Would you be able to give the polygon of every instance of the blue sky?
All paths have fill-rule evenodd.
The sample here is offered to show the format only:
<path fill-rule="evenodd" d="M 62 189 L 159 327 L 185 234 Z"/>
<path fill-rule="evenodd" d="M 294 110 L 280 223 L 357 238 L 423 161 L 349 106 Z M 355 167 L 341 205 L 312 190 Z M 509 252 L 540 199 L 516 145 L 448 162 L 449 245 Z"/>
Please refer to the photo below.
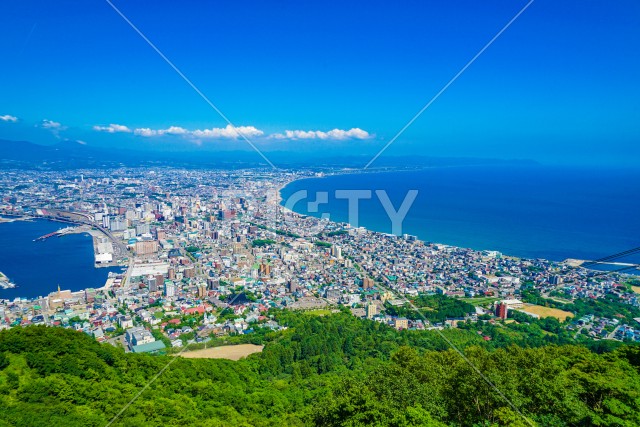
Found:
<path fill-rule="evenodd" d="M 360 2 L 167 1 L 112 1 L 223 113 L 264 151 L 278 150 L 373 154 L 384 145 L 526 4 L 525 0 Z M 636 1 L 564 1 L 537 0 L 383 155 L 470 156 L 535 159 L 547 162 L 629 163 L 640 157 L 640 3 Z M 80 140 L 90 145 L 153 150 L 211 150 L 248 147 L 211 107 L 171 69 L 104 0 L 58 1 L 11 0 L 0 3 L 0 138 L 49 143 L 65 139 Z"/>

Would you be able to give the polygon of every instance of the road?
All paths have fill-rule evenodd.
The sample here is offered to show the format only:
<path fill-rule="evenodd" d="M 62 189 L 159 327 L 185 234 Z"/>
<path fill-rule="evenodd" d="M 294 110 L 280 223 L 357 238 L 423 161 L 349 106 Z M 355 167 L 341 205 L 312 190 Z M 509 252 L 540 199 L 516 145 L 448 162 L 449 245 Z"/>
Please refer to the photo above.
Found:
<path fill-rule="evenodd" d="M 619 329 L 621 326 L 622 325 L 618 325 L 611 333 L 607 335 L 607 339 L 614 339 L 615 334 Z"/>
<path fill-rule="evenodd" d="M 48 210 L 49 214 L 44 216 L 44 217 L 60 221 L 91 226 L 101 232 L 111 240 L 114 248 L 114 259 L 122 259 L 128 257 L 129 253 L 126 246 L 122 241 L 114 236 L 111 231 L 94 222 L 92 216 L 86 213 L 61 211 L 55 210 Z"/>

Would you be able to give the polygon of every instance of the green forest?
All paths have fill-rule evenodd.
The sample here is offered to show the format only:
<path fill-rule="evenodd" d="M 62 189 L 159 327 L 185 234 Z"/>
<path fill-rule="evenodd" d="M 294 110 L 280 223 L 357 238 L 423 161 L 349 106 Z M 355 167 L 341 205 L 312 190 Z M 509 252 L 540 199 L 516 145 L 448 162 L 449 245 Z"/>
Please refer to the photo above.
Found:
<path fill-rule="evenodd" d="M 443 295 L 435 294 L 436 295 L 419 294 L 413 301 L 414 306 L 420 309 L 420 314 L 409 305 L 399 306 L 393 306 L 387 302 L 385 305 L 385 310 L 388 315 L 405 317 L 412 320 L 426 319 L 431 322 L 436 323 L 440 323 L 449 318 L 461 318 L 475 312 L 475 307 L 470 303 L 454 298 L 449 298 Z"/>
<path fill-rule="evenodd" d="M 476 331 L 461 329 L 435 331 L 398 331 L 379 323 L 356 318 L 343 312 L 321 317 L 287 311 L 273 311 L 269 314 L 288 329 L 276 332 L 258 328 L 254 334 L 231 338 L 235 342 L 265 343 L 264 351 L 239 361 L 183 358 L 169 355 L 132 354 L 108 344 L 101 344 L 85 334 L 68 329 L 37 326 L 0 331 L 0 426 L 104 426 L 124 409 L 112 425 L 125 426 L 400 426 L 640 426 L 640 348 L 624 344 L 596 350 L 580 345 L 558 345 L 542 340 L 515 346 L 506 341 L 485 341 Z M 447 340 L 463 351 L 465 357 L 450 348 Z M 146 389 L 145 385 L 157 375 L 157 379 Z M 130 406 L 126 406 L 139 392 L 139 396 Z M 554 324 L 537 326 L 552 329 Z"/>

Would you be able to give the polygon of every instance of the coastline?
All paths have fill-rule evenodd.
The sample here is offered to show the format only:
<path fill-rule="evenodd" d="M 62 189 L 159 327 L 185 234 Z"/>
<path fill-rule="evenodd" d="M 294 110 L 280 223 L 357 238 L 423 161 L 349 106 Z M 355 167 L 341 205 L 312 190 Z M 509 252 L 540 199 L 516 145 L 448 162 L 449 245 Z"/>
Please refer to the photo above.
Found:
<path fill-rule="evenodd" d="M 36 250 L 43 250 L 47 255 L 39 259 L 33 259 L 29 262 L 41 266 L 46 270 L 58 269 L 64 272 L 60 284 L 74 292 L 81 292 L 89 288 L 101 289 L 109 286 L 109 275 L 114 272 L 110 268 L 123 268 L 119 265 L 100 265 L 96 263 L 96 236 L 101 236 L 101 232 L 97 230 L 92 230 L 86 225 L 77 225 L 77 226 L 65 229 L 61 229 L 61 233 L 49 239 L 55 239 L 52 243 L 54 249 L 46 249 L 49 245 Z M 32 273 L 24 275 L 17 275 L 15 271 L 5 272 L 3 266 L 9 269 L 9 264 L 3 263 L 1 276 L 11 275 L 10 282 L 16 286 L 5 288 L 0 286 L 0 300 L 10 301 L 16 299 L 24 301 L 34 301 L 55 292 L 55 286 L 61 275 L 48 276 L 38 279 L 33 271 L 41 271 L 41 268 L 31 269 Z M 40 235 L 60 231 L 53 228 L 57 224 L 69 224 L 68 222 L 55 220 L 51 218 L 33 217 L 28 217 L 28 221 L 17 218 L 13 221 L 0 222 L 0 226 L 9 225 L 21 222 L 37 224 L 41 221 L 52 224 L 48 229 L 34 224 L 33 232 L 30 226 L 26 235 L 21 233 L 19 238 L 25 245 L 30 244 Z M 84 260 L 89 247 L 91 248 L 91 261 L 90 272 L 85 270 L 85 261 L 81 262 L 81 266 L 73 262 L 71 267 L 65 263 L 67 259 L 76 259 L 80 256 Z M 48 259 L 51 251 L 58 251 L 62 248 L 65 248 L 62 262 L 53 264 Z M 74 285 L 77 279 L 72 278 L 73 274 L 88 278 L 86 284 Z M 73 235 L 83 236 L 83 240 L 71 239 L 70 243 L 58 243 L 59 239 L 64 242 Z M 42 283 L 52 283 L 51 288 L 47 289 Z M 105 273 L 103 268 L 98 267 L 106 267 L 110 270 Z M 42 245 L 43 241 L 33 244 Z M 7 258 L 5 262 L 9 262 L 11 258 Z M 101 278 L 104 273 L 104 282 Z M 82 254 L 76 252 L 81 250 Z M 91 237 L 90 241 L 87 237 Z"/>
<path fill-rule="evenodd" d="M 408 170 L 364 171 L 353 171 L 342 173 L 340 172 L 325 174 L 321 176 L 306 176 L 289 180 L 285 183 L 278 187 L 278 191 L 277 200 L 284 213 L 291 213 L 302 216 L 313 216 L 308 214 L 294 211 L 284 206 L 283 203 L 282 191 L 287 187 L 292 184 L 306 180 L 315 179 L 322 179 L 335 176 L 359 175 L 363 174 L 378 173 L 383 174 L 403 172 L 413 172 L 421 170 L 440 168 L 454 168 L 459 166 L 433 166 L 417 169 Z M 584 264 L 594 260 L 580 259 L 568 257 L 560 261 L 554 261 L 547 258 L 531 258 L 506 254 L 501 251 L 497 251 L 504 257 L 516 260 L 531 259 L 541 259 L 549 262 L 566 264 L 572 268 L 577 268 Z M 417 239 L 426 243 L 465 250 L 471 250 L 479 252 L 487 251 L 491 252 L 497 250 L 485 248 L 475 248 L 459 246 L 447 243 L 424 240 L 420 235 L 416 234 Z M 637 264 L 621 263 L 601 263 L 595 265 L 609 266 L 631 266 Z M 389 234 L 369 227 L 359 226 L 371 233 L 382 234 Z M 640 276 L 640 267 L 631 272 L 627 271 L 620 274 L 626 274 L 636 276 Z M 604 272 L 615 272 L 604 269 L 588 268 L 593 271 Z M 329 219 L 329 222 L 335 225 L 340 223 Z"/>
<path fill-rule="evenodd" d="M 350 169 L 346 170 L 335 171 L 327 173 L 323 172 L 321 176 L 291 176 L 286 178 L 280 183 L 271 188 L 276 188 L 275 198 L 276 204 L 282 212 L 297 215 L 295 216 L 317 218 L 317 217 L 304 213 L 297 212 L 288 208 L 283 205 L 284 199 L 282 192 L 289 186 L 299 181 L 314 179 L 322 179 L 330 177 L 354 175 L 375 174 L 395 174 L 399 172 L 415 172 L 420 170 L 450 168 L 456 168 L 459 166 L 432 166 L 418 169 L 406 170 L 375 170 L 359 171 Z M 95 259 L 95 238 L 104 234 L 99 230 L 91 230 L 90 226 L 85 224 L 77 227 L 74 232 L 81 233 L 85 232 L 93 237 L 94 247 L 94 268 L 96 268 Z M 489 251 L 488 249 L 479 249 L 445 243 L 434 242 L 422 239 L 420 235 L 416 233 L 417 238 L 426 243 L 438 245 L 445 247 L 476 251 L 476 252 Z M 565 264 L 572 268 L 578 268 L 584 263 L 589 261 L 585 259 L 566 258 L 563 260 L 550 260 L 550 262 L 558 264 Z M 549 260 L 549 258 L 541 257 L 533 257 L 513 256 L 501 252 L 503 257 L 518 260 L 527 260 L 532 259 Z M 62 221 L 51 218 L 30 217 L 27 221 L 33 221 L 39 219 L 56 222 L 69 224 L 69 221 Z M 370 227 L 361 227 L 369 233 L 384 235 L 388 235 L 389 233 L 382 232 Z M 640 270 L 633 270 L 633 272 L 625 272 L 619 274 L 627 274 L 636 276 L 640 275 Z M 603 269 L 590 268 L 593 271 L 614 273 L 616 271 Z M 344 222 L 331 220 L 328 220 L 335 226 Z M 26 300 L 37 299 L 34 297 L 18 297 Z M 104 283 L 99 289 L 110 287 L 108 283 Z M 629 264 L 615 263 L 611 263 L 612 266 L 619 265 L 621 266 Z M 124 269 L 131 268 L 120 265 L 113 266 Z M 77 231 L 88 227 L 89 231 Z M 603 266 L 611 264 L 600 264 Z M 103 267 L 110 267 L 106 265 Z"/>
<path fill-rule="evenodd" d="M 281 193 L 288 186 L 294 183 L 301 182 L 305 180 L 318 179 L 323 179 L 330 176 L 338 176 L 357 175 L 371 173 L 383 173 L 413 172 L 416 170 L 393 170 L 391 171 L 364 171 L 361 173 L 357 172 L 345 173 L 339 173 L 325 174 L 319 177 L 315 176 L 306 176 L 290 180 L 278 187 L 277 194 L 277 201 L 283 211 L 287 213 L 291 213 L 302 216 L 312 216 L 307 214 L 291 210 L 282 204 L 284 200 Z M 449 247 L 464 249 L 469 249 L 479 251 L 493 251 L 490 249 L 481 249 L 465 248 L 445 243 L 427 241 L 417 236 L 419 240 L 427 243 Z M 362 226 L 358 227 L 364 229 L 371 233 L 384 234 L 390 234 Z M 513 259 L 524 259 L 520 257 L 502 254 Z M 330 219 L 328 221 L 337 226 L 339 223 Z M 429 169 L 427 168 L 422 168 L 418 170 Z M 581 260 L 573 260 L 576 261 L 586 262 Z"/>
<path fill-rule="evenodd" d="M 5 214 L 0 214 L 0 224 L 5 223 L 9 223 L 23 221 L 28 221 L 26 222 L 32 221 L 36 218 L 33 217 L 26 216 L 24 217 L 20 216 L 12 218 L 7 218 L 3 216 Z"/>

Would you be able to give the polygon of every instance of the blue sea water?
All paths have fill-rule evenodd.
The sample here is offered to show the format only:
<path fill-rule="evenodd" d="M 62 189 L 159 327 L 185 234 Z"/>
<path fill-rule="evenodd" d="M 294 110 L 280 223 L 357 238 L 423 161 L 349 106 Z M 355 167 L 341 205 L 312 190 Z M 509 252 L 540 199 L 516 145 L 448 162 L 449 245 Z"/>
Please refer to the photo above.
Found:
<path fill-rule="evenodd" d="M 33 242 L 36 238 L 65 227 L 62 223 L 45 220 L 35 220 L 33 221 L 18 221 L 0 224 L 0 271 L 19 287 L 11 289 L 0 289 L 0 299 L 13 299 L 17 297 L 34 298 L 47 295 L 60 285 L 61 289 L 80 290 L 90 287 L 100 287 L 104 285 L 110 271 L 121 272 L 121 267 L 95 269 L 92 238 L 89 234 L 73 234 L 50 238 L 43 241 Z"/>
<path fill-rule="evenodd" d="M 498 166 L 439 167 L 419 171 L 351 174 L 299 180 L 288 185 L 281 192 L 284 205 L 291 195 L 300 190 L 308 190 L 308 199 L 298 202 L 293 208 L 296 212 L 318 216 L 328 212 L 332 221 L 348 222 L 348 200 L 335 198 L 336 190 L 372 190 L 372 199 L 359 201 L 358 225 L 377 231 L 391 233 L 391 222 L 374 190 L 385 190 L 397 210 L 409 190 L 417 190 L 418 194 L 403 222 L 402 232 L 419 236 L 421 240 L 483 250 L 497 250 L 507 255 L 555 260 L 570 258 L 595 259 L 640 246 L 640 169 L 586 168 L 532 165 L 524 166 Z M 309 212 L 307 201 L 316 200 L 315 192 L 328 192 L 328 203 L 319 205 L 318 212 Z M 626 262 L 640 262 L 638 254 L 617 261 Z"/>

